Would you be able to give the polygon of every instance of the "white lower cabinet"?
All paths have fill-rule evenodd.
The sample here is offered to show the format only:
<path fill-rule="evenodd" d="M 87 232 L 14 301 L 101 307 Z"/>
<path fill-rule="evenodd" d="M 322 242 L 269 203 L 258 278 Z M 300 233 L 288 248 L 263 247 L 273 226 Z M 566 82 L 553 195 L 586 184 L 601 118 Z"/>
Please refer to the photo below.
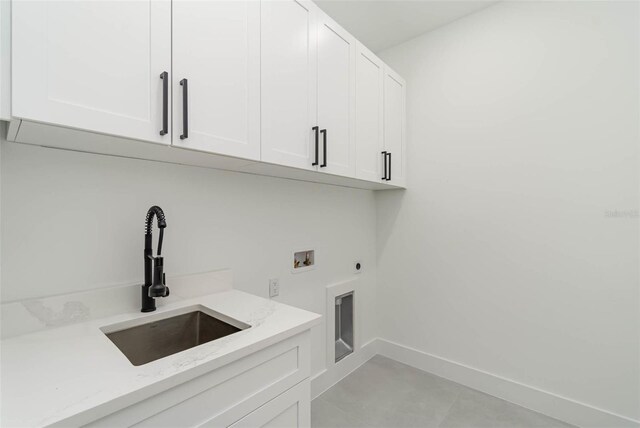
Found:
<path fill-rule="evenodd" d="M 300 427 L 309 427 L 310 415 L 310 381 L 307 379 L 264 405 L 235 423 L 230 427 L 239 428 L 268 427 L 277 428 Z"/>
<path fill-rule="evenodd" d="M 173 427 L 284 426 L 307 427 L 310 423 L 310 390 L 309 385 L 310 365 L 309 332 L 307 331 L 223 366 L 201 374 L 188 381 L 95 421 L 87 425 L 91 427 Z"/>

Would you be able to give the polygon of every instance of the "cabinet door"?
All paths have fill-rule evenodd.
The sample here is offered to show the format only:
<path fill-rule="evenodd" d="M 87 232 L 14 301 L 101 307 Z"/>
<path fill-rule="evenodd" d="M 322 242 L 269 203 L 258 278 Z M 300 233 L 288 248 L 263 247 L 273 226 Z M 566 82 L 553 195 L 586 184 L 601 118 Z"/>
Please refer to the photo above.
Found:
<path fill-rule="evenodd" d="M 245 428 L 268 427 L 277 428 L 306 427 L 310 427 L 310 384 L 308 379 L 290 389 L 230 426 L 234 428 Z"/>
<path fill-rule="evenodd" d="M 381 181 L 383 156 L 383 119 L 384 97 L 383 87 L 384 65 L 382 61 L 359 43 L 356 58 L 356 110 L 355 114 L 356 146 L 356 178 L 372 181 Z"/>
<path fill-rule="evenodd" d="M 405 159 L 405 137 L 405 81 L 391 69 L 385 66 L 384 81 L 384 145 L 385 149 L 390 155 L 389 175 L 391 179 L 388 183 L 400 186 L 405 186 L 406 182 Z"/>
<path fill-rule="evenodd" d="M 15 117 L 164 144 L 170 144 L 170 130 L 161 136 L 163 112 L 163 85 L 162 72 L 171 72 L 171 0 L 120 1 L 12 1 L 12 113 Z"/>
<path fill-rule="evenodd" d="M 317 7 L 309 1 L 283 0 L 261 2 L 261 127 L 262 146 L 261 159 L 267 162 L 307 169 L 317 169 L 312 164 L 315 160 L 315 133 L 312 129 L 316 124 L 317 98 L 316 17 Z"/>
<path fill-rule="evenodd" d="M 325 14 L 320 11 L 318 23 L 318 125 L 323 131 L 321 135 L 321 149 L 320 170 L 335 174 L 346 176 L 355 176 L 355 132 L 354 128 L 355 92 L 355 56 L 356 52 L 355 39 Z M 326 150 L 323 142 L 326 138 Z"/>
<path fill-rule="evenodd" d="M 256 160 L 260 158 L 260 3 L 256 0 L 218 0 L 212 1 L 190 0 L 174 0 L 172 13 L 173 27 L 173 90 L 176 95 L 174 105 L 173 144 L 176 146 Z M 184 86 L 179 83 L 187 78 L 188 128 L 187 138 L 180 139 L 184 132 L 183 126 Z"/>

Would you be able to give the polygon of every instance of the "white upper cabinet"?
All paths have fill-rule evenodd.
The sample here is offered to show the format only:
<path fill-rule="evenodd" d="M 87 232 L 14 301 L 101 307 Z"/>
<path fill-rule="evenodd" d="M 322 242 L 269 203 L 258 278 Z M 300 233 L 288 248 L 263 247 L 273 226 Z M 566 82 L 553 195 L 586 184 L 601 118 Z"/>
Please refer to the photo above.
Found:
<path fill-rule="evenodd" d="M 356 178 L 371 181 L 380 181 L 383 175 L 381 166 L 385 156 L 381 153 L 384 149 L 383 134 L 383 120 L 384 104 L 383 99 L 384 95 L 383 88 L 384 64 L 381 60 L 360 44 L 358 44 L 356 60 L 356 110 L 355 119 L 356 149 Z"/>
<path fill-rule="evenodd" d="M 405 151 L 406 149 L 405 141 L 406 137 L 405 122 L 405 113 L 406 85 L 404 80 L 399 75 L 389 68 L 385 66 L 384 77 L 384 149 L 387 153 L 387 181 L 391 184 L 404 187 L 406 183 L 405 159 L 406 155 Z"/>
<path fill-rule="evenodd" d="M 355 74 L 356 40 L 325 14 L 320 11 L 317 25 L 318 55 L 318 123 L 320 129 L 320 170 L 334 174 L 354 177 L 355 172 Z"/>
<path fill-rule="evenodd" d="M 406 186 L 405 81 L 309 0 L 0 0 L 0 119 L 11 121 L 6 138 L 14 141 L 132 157 L 226 168 L 312 181 L 376 189 Z M 159 147 L 137 144 L 131 140 L 159 143 Z M 66 137 L 51 138 L 55 126 L 58 134 L 64 130 Z M 96 134 L 89 138 L 84 131 Z"/>
<path fill-rule="evenodd" d="M 316 169 L 315 146 L 315 133 L 312 128 L 317 125 L 317 54 L 316 27 L 317 7 L 310 1 L 283 0 L 273 1 L 269 0 L 261 2 L 261 135 L 261 159 L 266 162 L 306 169 Z"/>
<path fill-rule="evenodd" d="M 171 72 L 171 0 L 130 1 L 12 1 L 12 113 L 14 117 L 153 142 L 169 144 L 171 138 L 169 128 L 164 136 L 160 134 L 163 127 L 163 87 L 162 72 Z"/>
<path fill-rule="evenodd" d="M 256 160 L 260 160 L 260 2 L 255 0 L 173 0 L 172 18 L 173 22 L 173 91 L 175 99 L 173 105 L 173 142 L 175 146 Z M 185 90 L 187 98 L 187 123 L 184 123 L 184 102 Z"/>

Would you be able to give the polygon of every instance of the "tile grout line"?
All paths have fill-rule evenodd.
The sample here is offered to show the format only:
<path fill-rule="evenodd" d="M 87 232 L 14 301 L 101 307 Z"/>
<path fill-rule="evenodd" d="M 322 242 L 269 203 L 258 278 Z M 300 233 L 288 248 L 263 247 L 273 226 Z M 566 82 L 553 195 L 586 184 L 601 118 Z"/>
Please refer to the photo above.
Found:
<path fill-rule="evenodd" d="M 349 416 L 351 418 L 355 420 L 361 424 L 362 427 L 367 426 L 367 423 L 357 416 L 352 413 L 350 413 L 347 411 L 332 403 L 327 400 L 321 398 L 321 396 L 319 396 L 312 400 L 312 404 L 314 400 L 320 400 L 326 405 L 334 409 L 339 413 L 342 413 Z M 313 428 L 317 428 L 319 427 L 315 427 Z"/>
<path fill-rule="evenodd" d="M 455 399 L 454 399 L 442 418 L 442 419 L 437 422 L 436 427 L 440 428 L 443 422 L 446 420 L 455 404 L 459 401 L 462 391 L 458 391 L 457 390 Z"/>

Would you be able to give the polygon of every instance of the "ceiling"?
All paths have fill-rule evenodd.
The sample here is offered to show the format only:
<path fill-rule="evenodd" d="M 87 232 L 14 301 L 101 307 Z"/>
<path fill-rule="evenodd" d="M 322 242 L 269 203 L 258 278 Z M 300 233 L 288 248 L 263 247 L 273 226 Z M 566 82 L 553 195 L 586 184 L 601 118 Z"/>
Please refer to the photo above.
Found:
<path fill-rule="evenodd" d="M 396 45 L 451 22 L 464 16 L 485 8 L 498 2 L 482 0 L 475 1 L 451 0 L 315 0 L 316 4 L 330 16 L 372 51 L 377 52 L 389 47 Z"/>

